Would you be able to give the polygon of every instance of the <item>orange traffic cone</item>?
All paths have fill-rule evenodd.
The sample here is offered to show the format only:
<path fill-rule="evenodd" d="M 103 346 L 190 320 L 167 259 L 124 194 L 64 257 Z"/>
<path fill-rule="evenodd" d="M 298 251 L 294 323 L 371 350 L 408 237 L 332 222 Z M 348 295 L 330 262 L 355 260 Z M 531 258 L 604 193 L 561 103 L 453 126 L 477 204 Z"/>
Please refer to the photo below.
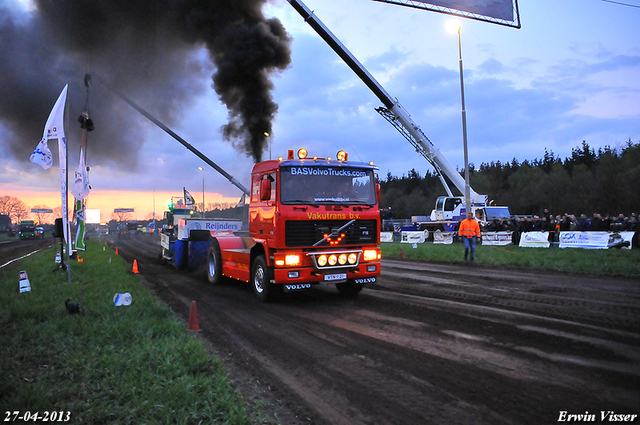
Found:
<path fill-rule="evenodd" d="M 115 251 L 115 255 L 118 255 L 118 248 L 116 248 Z"/>
<path fill-rule="evenodd" d="M 189 316 L 188 329 L 190 331 L 200 331 L 198 318 L 197 311 L 196 302 L 192 300 L 191 304 Z"/>
<path fill-rule="evenodd" d="M 139 273 L 137 261 L 135 258 L 133 261 L 133 267 L 132 272 L 135 273 Z"/>

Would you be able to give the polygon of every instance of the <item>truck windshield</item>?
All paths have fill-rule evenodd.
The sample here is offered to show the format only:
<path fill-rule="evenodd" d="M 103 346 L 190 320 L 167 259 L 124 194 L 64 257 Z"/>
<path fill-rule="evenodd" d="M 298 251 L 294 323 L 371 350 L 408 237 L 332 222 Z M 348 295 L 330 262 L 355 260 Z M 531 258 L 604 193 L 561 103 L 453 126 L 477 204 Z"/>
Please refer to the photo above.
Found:
<path fill-rule="evenodd" d="M 376 205 L 376 194 L 373 170 L 351 167 L 309 166 L 291 166 L 282 168 L 280 174 L 280 199 L 282 204 L 353 204 Z"/>

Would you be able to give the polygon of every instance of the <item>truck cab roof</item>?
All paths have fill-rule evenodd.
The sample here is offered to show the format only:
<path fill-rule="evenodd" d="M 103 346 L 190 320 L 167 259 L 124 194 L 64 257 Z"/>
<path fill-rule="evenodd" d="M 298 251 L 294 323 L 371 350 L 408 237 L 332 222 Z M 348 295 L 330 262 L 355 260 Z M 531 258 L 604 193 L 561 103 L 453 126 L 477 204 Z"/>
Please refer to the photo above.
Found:
<path fill-rule="evenodd" d="M 341 161 L 333 159 L 329 160 L 325 158 L 307 158 L 305 159 L 269 160 L 256 164 L 253 169 L 253 173 L 260 173 L 280 167 L 293 166 L 312 166 L 335 167 L 352 167 L 365 169 L 378 170 L 379 168 L 373 164 L 361 162 L 349 161 Z"/>

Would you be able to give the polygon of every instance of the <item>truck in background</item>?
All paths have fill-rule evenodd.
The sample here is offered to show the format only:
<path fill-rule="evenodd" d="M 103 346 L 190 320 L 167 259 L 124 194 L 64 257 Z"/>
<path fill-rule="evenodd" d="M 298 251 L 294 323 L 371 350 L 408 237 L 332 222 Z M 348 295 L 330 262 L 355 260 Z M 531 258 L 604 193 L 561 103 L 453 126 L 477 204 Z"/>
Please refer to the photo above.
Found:
<path fill-rule="evenodd" d="M 38 220 L 22 220 L 19 224 L 19 235 L 20 239 L 36 239 L 39 237 L 37 231 Z"/>
<path fill-rule="evenodd" d="M 204 267 L 210 283 L 217 284 L 227 277 L 250 283 L 259 301 L 271 301 L 279 292 L 293 292 L 306 290 L 317 284 L 334 284 L 340 293 L 346 296 L 355 296 L 368 284 L 375 283 L 380 271 L 380 219 L 378 207 L 380 188 L 376 178 L 377 167 L 370 163 L 349 161 L 347 152 L 339 151 L 335 159 L 329 158 L 310 157 L 306 149 L 300 149 L 295 159 L 293 150 L 289 150 L 287 159 L 269 160 L 256 164 L 252 170 L 248 209 L 248 223 L 239 230 L 218 220 L 209 224 L 219 229 L 194 228 L 199 221 L 176 214 L 175 209 L 169 211 L 167 225 L 162 234 L 162 257 L 183 265 L 193 268 Z"/>
<path fill-rule="evenodd" d="M 211 219 L 193 216 L 195 211 L 187 206 L 182 198 L 173 196 L 171 202 L 168 206 L 168 210 L 164 212 L 163 222 L 165 223 L 160 231 L 161 249 L 160 258 L 172 263 L 178 268 L 197 269 L 204 265 L 208 251 L 208 242 L 212 231 L 225 231 L 240 232 L 247 226 L 240 220 L 215 218 Z"/>

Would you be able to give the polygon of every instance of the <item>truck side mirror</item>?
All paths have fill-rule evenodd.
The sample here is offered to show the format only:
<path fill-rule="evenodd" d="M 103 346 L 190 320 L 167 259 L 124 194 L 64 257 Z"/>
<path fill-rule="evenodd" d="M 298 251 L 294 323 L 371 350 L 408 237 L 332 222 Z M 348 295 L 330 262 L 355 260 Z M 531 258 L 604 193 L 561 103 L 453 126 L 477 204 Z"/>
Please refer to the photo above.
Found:
<path fill-rule="evenodd" d="M 378 183 L 376 183 L 376 191 L 377 201 L 379 204 L 381 197 L 381 185 Z"/>
<path fill-rule="evenodd" d="M 262 179 L 260 182 L 260 200 L 263 201 L 267 201 L 271 199 L 271 180 L 269 179 Z"/>

